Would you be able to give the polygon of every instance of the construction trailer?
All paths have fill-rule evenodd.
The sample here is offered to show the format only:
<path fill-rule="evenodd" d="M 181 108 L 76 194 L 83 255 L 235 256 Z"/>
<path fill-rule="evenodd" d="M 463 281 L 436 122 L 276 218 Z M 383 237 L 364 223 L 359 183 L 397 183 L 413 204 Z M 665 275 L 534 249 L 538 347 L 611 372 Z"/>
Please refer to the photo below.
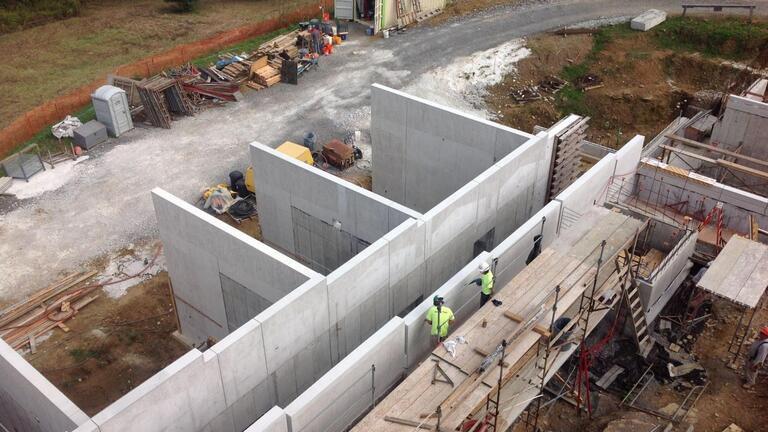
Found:
<path fill-rule="evenodd" d="M 0 392 L 0 417 L 8 429 L 100 431 L 124 430 L 259 431 L 341 431 L 353 425 L 432 352 L 423 318 L 434 294 L 443 295 L 456 312 L 456 329 L 473 325 L 487 312 L 500 333 L 510 335 L 506 362 L 533 376 L 541 375 L 529 353 L 533 345 L 543 354 L 541 334 L 551 334 L 552 319 L 564 314 L 587 335 L 608 313 L 624 301 L 638 317 L 635 328 L 639 348 L 645 346 L 642 286 L 627 286 L 639 239 L 650 223 L 627 210 L 611 211 L 603 206 L 626 195 L 613 186 L 635 183 L 644 139 L 638 135 L 617 152 L 607 152 L 583 174 L 573 160 L 586 119 L 572 114 L 552 127 L 531 135 L 378 85 L 372 87 L 373 192 L 363 189 L 256 142 L 250 145 L 264 242 L 259 241 L 158 188 L 152 195 L 165 252 L 182 334 L 195 348 L 94 416 L 86 416 L 13 351 L 3 350 L 0 372 L 17 384 Z M 471 285 L 481 261 L 492 262 L 504 306 L 480 308 L 477 286 Z M 656 248 L 674 259 L 669 269 L 688 260 L 676 243 Z M 553 274 L 537 295 L 528 279 L 535 269 Z M 549 371 L 573 352 L 562 347 L 545 362 Z M 509 423 L 530 401 L 523 398 L 504 417 Z M 489 338 L 476 348 L 490 355 L 498 341 Z M 486 359 L 462 346 L 467 361 L 479 363 Z M 522 381 L 509 379 L 500 394 L 514 390 Z M 542 380 L 535 378 L 525 391 L 539 392 Z M 544 251 L 537 259 L 529 258 L 536 244 Z M 567 261 L 570 275 L 553 271 Z M 691 236 L 671 236 L 678 244 Z M 476 395 L 465 386 L 462 395 Z M 560 278 L 562 297 L 555 289 Z M 530 300 L 516 306 L 518 297 Z M 555 301 L 562 306 L 551 312 Z"/>
<path fill-rule="evenodd" d="M 356 21 L 374 29 L 374 34 L 378 34 L 381 30 L 401 27 L 421 20 L 440 12 L 445 6 L 447 0 L 334 0 L 334 15 L 336 19 Z"/>

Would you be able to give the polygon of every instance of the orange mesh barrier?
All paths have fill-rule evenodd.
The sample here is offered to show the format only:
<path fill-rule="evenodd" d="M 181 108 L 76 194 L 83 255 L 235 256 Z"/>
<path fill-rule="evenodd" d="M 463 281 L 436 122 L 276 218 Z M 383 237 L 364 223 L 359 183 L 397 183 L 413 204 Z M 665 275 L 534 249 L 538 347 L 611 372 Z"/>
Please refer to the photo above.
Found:
<path fill-rule="evenodd" d="M 182 45 L 147 58 L 128 64 L 116 67 L 111 73 L 117 75 L 135 78 L 146 77 L 156 74 L 167 68 L 180 65 L 206 54 L 279 29 L 291 24 L 318 17 L 320 4 L 328 11 L 333 7 L 333 0 L 321 0 L 309 2 L 301 0 L 284 3 L 280 9 L 269 12 L 265 18 L 257 23 L 230 30 L 202 40 Z M 0 131 L 0 158 L 4 157 L 20 144 L 32 138 L 44 128 L 63 119 L 66 115 L 71 114 L 90 103 L 90 96 L 97 88 L 105 83 L 107 76 L 97 80 L 56 98 L 31 110 L 15 119 L 7 126 Z"/>

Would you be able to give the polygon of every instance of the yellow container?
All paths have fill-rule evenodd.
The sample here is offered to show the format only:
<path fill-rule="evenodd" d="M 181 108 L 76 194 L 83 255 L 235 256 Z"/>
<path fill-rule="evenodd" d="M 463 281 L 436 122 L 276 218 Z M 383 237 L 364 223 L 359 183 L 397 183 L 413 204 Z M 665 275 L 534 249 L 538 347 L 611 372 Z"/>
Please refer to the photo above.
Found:
<path fill-rule="evenodd" d="M 277 148 L 276 150 L 291 157 L 313 166 L 314 161 L 311 153 L 309 149 L 301 145 L 288 141 L 286 141 Z M 248 191 L 255 193 L 255 188 L 253 171 L 253 167 L 248 167 L 245 174 L 245 184 Z"/>
<path fill-rule="evenodd" d="M 308 148 L 298 144 L 288 141 L 286 141 L 278 147 L 276 150 L 289 156 L 306 163 L 313 166 L 314 162 L 311 152 Z"/>

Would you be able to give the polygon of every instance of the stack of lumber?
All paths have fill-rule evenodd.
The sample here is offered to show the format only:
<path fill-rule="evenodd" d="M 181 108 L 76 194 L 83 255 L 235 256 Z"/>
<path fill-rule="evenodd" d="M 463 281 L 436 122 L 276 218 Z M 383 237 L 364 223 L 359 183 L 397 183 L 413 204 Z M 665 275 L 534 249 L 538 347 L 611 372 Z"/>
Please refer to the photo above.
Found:
<path fill-rule="evenodd" d="M 434 349 L 427 360 L 423 362 L 361 421 L 353 428 L 354 432 L 412 432 L 415 425 L 421 424 L 423 429 L 434 430 L 437 422 L 444 431 L 466 430 L 466 419 L 482 418 L 487 399 L 495 395 L 501 383 L 501 394 L 518 383 L 518 375 L 536 365 L 537 340 L 549 337 L 548 326 L 551 320 L 564 316 L 572 318 L 565 330 L 577 334 L 581 324 L 579 310 L 580 298 L 596 281 L 595 298 L 607 306 L 621 296 L 615 294 L 627 267 L 614 267 L 614 261 L 625 248 L 630 247 L 635 236 L 643 226 L 642 221 L 600 208 L 601 212 L 587 212 L 579 223 L 545 250 L 493 297 L 503 303 L 498 307 L 489 302 L 455 329 L 450 330 L 449 339 L 457 335 L 464 337 L 469 345 L 459 345 L 454 357 L 441 345 Z M 502 399 L 497 430 L 506 430 L 530 401 L 530 397 L 525 396 L 519 400 Z M 576 344 L 555 345 L 551 347 L 552 365 L 562 364 L 575 350 Z M 503 339 L 508 342 L 503 363 L 486 360 L 500 345 Z M 587 329 L 580 331 L 588 334 L 607 312 L 604 307 L 600 312 L 593 312 Z M 603 256 L 605 268 L 595 275 L 602 240 L 606 241 Z M 541 379 L 525 380 L 524 387 L 536 392 Z M 434 379 L 437 364 L 450 381 Z M 560 287 L 557 306 L 553 309 L 556 287 Z M 435 419 L 440 406 L 440 420 Z M 551 337 L 549 343 L 553 343 L 557 337 Z"/>
<path fill-rule="evenodd" d="M 257 51 L 257 55 L 266 55 L 272 57 L 278 56 L 282 53 L 286 54 L 291 58 L 296 58 L 298 55 L 298 50 L 296 43 L 299 31 L 297 30 L 277 37 L 270 40 L 259 46 Z"/>
<path fill-rule="evenodd" d="M 236 82 L 240 82 L 244 81 L 248 78 L 251 65 L 249 61 L 241 60 L 241 61 L 232 63 L 226 66 L 222 69 L 219 72 L 226 77 L 229 81 Z"/>
<path fill-rule="evenodd" d="M 70 331 L 64 322 L 76 315 L 78 311 L 96 299 L 99 294 L 92 294 L 100 285 L 94 285 L 78 288 L 73 287 L 96 275 L 94 271 L 70 275 L 16 304 L 11 306 L 0 312 L 0 336 L 13 348 L 18 350 L 29 345 L 30 350 L 34 353 L 36 349 L 36 338 L 57 327 L 65 331 Z"/>
<path fill-rule="evenodd" d="M 280 82 L 280 68 L 274 66 L 275 64 L 273 60 L 269 60 L 265 54 L 264 56 L 259 57 L 252 62 L 250 72 L 250 83 L 256 84 L 255 86 L 249 85 L 250 88 L 259 89 L 269 87 L 279 82 Z"/>

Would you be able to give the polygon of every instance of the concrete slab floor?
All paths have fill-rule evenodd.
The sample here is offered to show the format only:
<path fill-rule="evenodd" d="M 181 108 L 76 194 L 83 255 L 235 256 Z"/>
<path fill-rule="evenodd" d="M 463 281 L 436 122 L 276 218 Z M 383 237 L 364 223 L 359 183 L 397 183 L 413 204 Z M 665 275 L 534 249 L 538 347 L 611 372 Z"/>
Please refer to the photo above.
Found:
<path fill-rule="evenodd" d="M 60 188 L 28 200 L 16 201 L 4 198 L 0 206 L 0 260 L 3 276 L 0 282 L 0 298 L 7 301 L 16 300 L 49 282 L 62 270 L 71 269 L 92 258 L 112 251 L 129 242 L 144 238 L 157 238 L 157 232 L 149 192 L 153 187 L 160 186 L 183 199 L 194 201 L 201 187 L 224 181 L 231 169 L 244 169 L 248 160 L 247 142 L 257 139 L 274 146 L 287 139 L 298 140 L 308 130 L 313 130 L 323 142 L 354 129 L 367 130 L 370 122 L 369 85 L 375 81 L 396 88 L 406 88 L 424 74 L 452 63 L 469 61 L 472 53 L 496 47 L 514 38 L 607 16 L 631 16 L 652 7 L 675 12 L 678 7 L 665 1 L 587 0 L 575 3 L 535 0 L 512 6 L 499 8 L 437 27 L 425 25 L 388 39 L 358 37 L 342 46 L 334 56 L 322 59 L 321 68 L 304 76 L 298 86 L 280 85 L 266 91 L 246 93 L 245 100 L 174 122 L 170 131 L 141 127 L 117 141 L 111 141 L 78 166 L 72 179 Z M 553 9 L 549 3 L 562 3 Z"/>

